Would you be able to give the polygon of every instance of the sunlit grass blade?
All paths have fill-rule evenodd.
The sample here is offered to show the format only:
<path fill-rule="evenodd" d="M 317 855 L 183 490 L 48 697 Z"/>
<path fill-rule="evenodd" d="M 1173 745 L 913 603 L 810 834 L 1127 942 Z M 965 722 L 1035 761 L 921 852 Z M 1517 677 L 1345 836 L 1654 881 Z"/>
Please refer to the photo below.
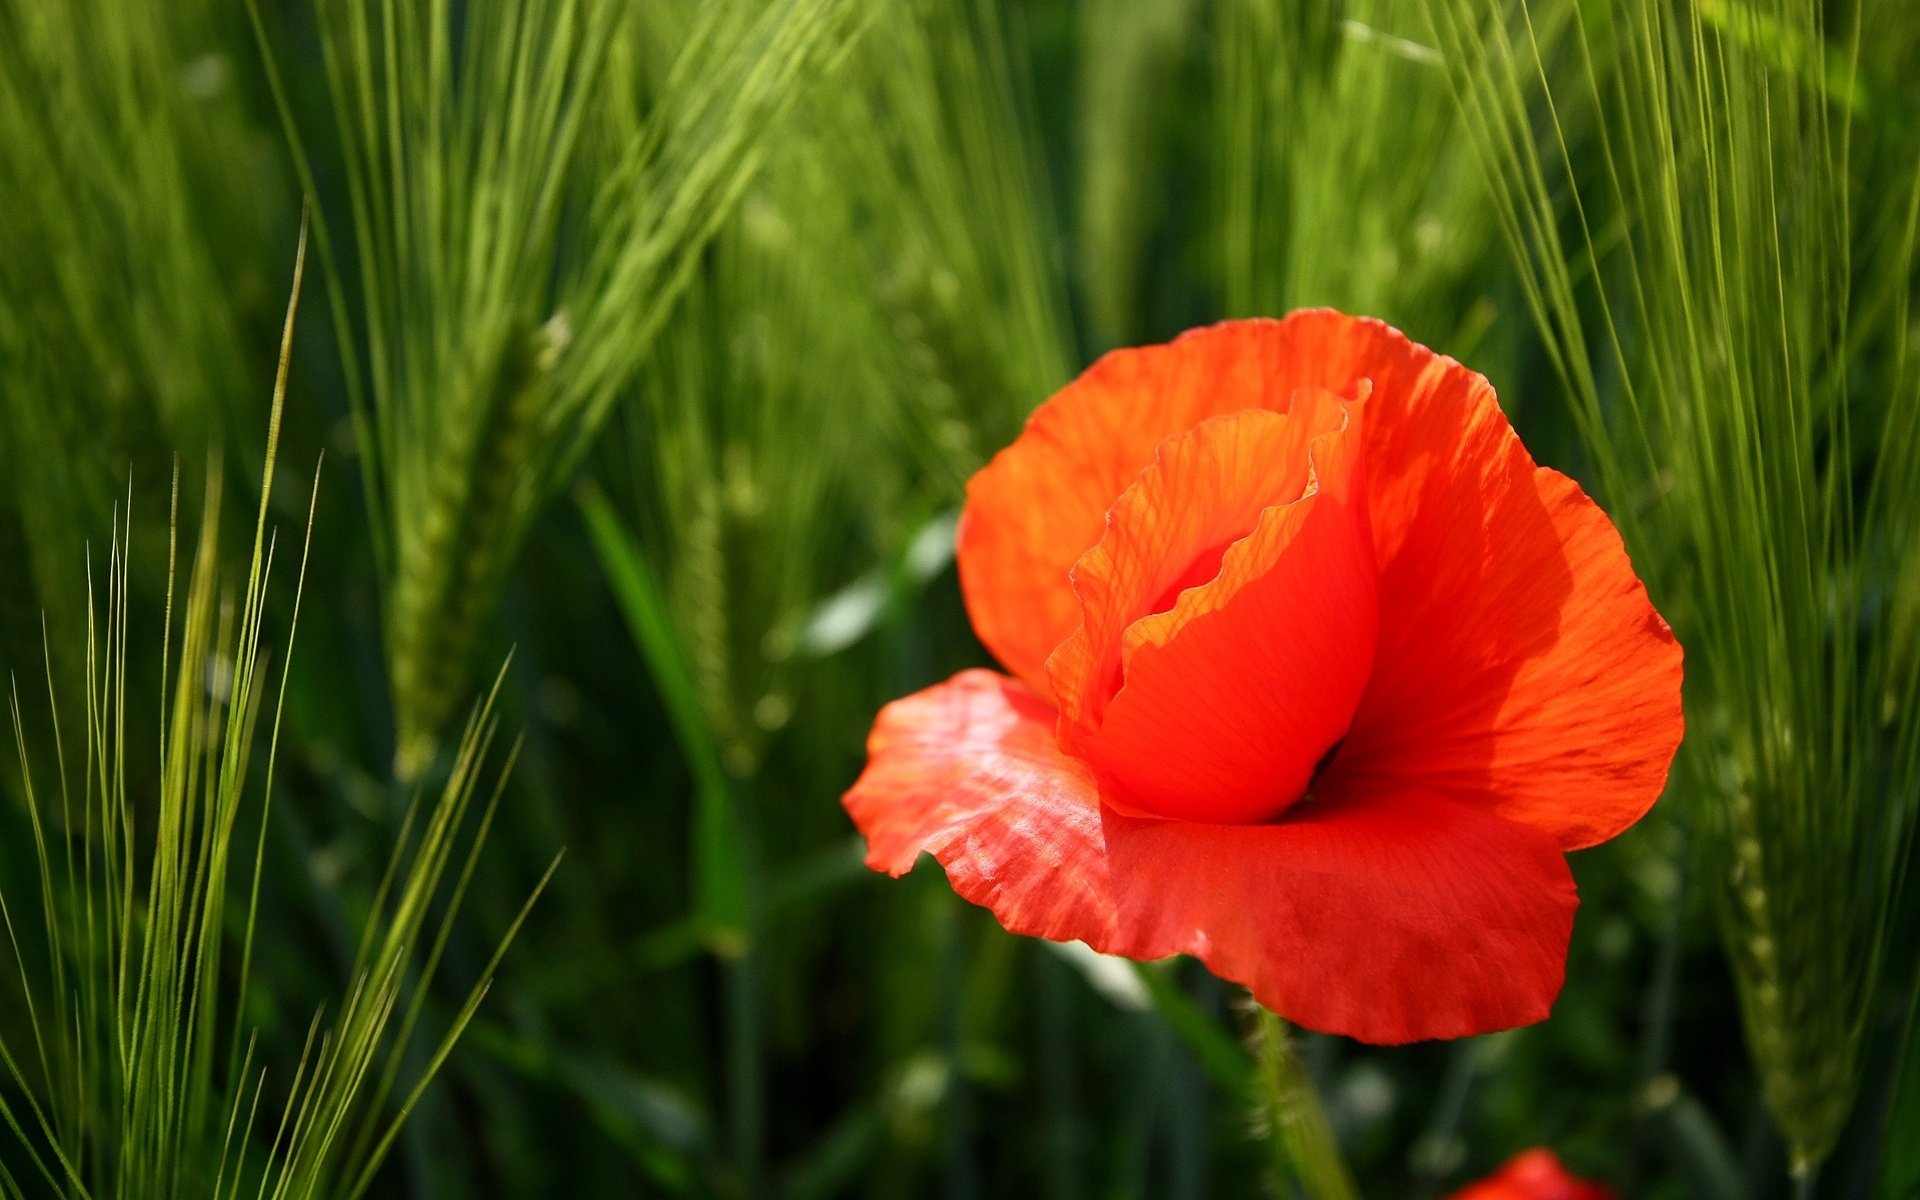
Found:
<path fill-rule="evenodd" d="M 1459 120 L 1449 103 L 1447 80 L 1415 0 L 1359 0 L 1344 4 L 1295 5 L 1272 0 L 1230 0 L 1215 13 L 1213 163 L 1218 197 L 1217 276 L 1226 312 L 1235 316 L 1278 315 L 1297 307 L 1322 304 L 1383 318 L 1457 355 L 1465 355 L 1487 333 L 1487 257 L 1499 239 L 1471 157 L 1449 152 L 1459 137 Z"/>
<path fill-rule="evenodd" d="M 209 1195 L 350 1196 L 365 1188 L 391 1143 L 391 1122 L 406 1114 L 466 1023 L 519 923 L 509 929 L 394 1117 L 389 1101 L 501 793 L 496 790 L 476 825 L 465 819 L 493 728 L 490 705 L 476 712 L 453 779 L 426 812 L 429 831 L 394 873 L 393 906 L 368 917 L 366 954 L 336 1019 L 316 1020 L 271 1139 L 256 1122 L 264 1079 L 253 1071 L 257 1041 L 243 1028 L 287 675 L 270 688 L 266 634 L 269 582 L 276 543 L 269 511 L 305 241 L 285 322 L 268 424 L 265 477 L 244 584 L 236 589 L 221 568 L 222 476 L 219 456 L 210 457 L 199 526 L 178 608 L 170 588 L 159 646 L 173 672 L 155 713 L 128 692 L 129 663 L 135 660 L 128 521 L 116 516 L 103 574 L 104 606 L 89 606 L 80 688 L 66 686 L 48 649 L 50 750 L 29 729 L 15 688 L 11 714 L 36 854 L 43 939 L 23 951 L 19 892 L 0 896 L 13 970 L 0 975 L 0 986 L 22 998 L 33 1046 L 19 1053 L 1 1030 L 0 1157 L 22 1164 L 51 1195 L 73 1198 L 138 1195 L 162 1200 Z M 60 703 L 78 689 L 85 697 L 78 755 L 61 736 Z M 162 730 L 158 760 L 127 746 L 129 724 Z M 289 624 L 297 622 L 312 530 L 311 500 Z M 59 802 L 34 782 L 35 763 L 54 762 Z M 456 880 L 443 884 L 463 829 L 469 843 Z M 264 768 L 255 770 L 262 716 L 269 716 Z M 345 1144 L 344 1135 L 384 1124 L 386 1134 Z M 10 1172 L 5 1182 L 17 1195 L 26 1187 Z"/>

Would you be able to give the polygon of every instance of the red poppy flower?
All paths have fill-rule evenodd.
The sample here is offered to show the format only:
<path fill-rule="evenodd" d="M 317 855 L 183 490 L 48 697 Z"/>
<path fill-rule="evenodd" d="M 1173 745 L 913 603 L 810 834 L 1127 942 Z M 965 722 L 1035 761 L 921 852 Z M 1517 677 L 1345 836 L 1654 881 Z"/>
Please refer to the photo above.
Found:
<path fill-rule="evenodd" d="M 1582 1180 L 1570 1174 L 1551 1150 L 1536 1148 L 1521 1153 L 1510 1160 L 1496 1173 L 1451 1195 L 1447 1200 L 1613 1200 L 1614 1192 L 1602 1185 Z"/>
<path fill-rule="evenodd" d="M 1568 477 L 1535 465 L 1510 428 L 1486 379 L 1378 322 L 1321 310 L 1197 329 L 1168 344 L 1110 353 L 1035 412 L 1020 437 L 972 479 L 956 545 L 963 593 L 978 636 L 1013 676 L 975 669 L 884 708 L 869 739 L 869 766 L 844 799 L 875 868 L 899 876 L 930 851 L 963 897 L 990 908 L 1008 930 L 1143 960 L 1190 953 L 1296 1024 L 1382 1043 L 1482 1033 L 1544 1018 L 1561 985 L 1576 891 L 1562 852 L 1607 840 L 1640 818 L 1660 792 L 1680 736 L 1680 650 L 1637 579 L 1609 520 Z"/>

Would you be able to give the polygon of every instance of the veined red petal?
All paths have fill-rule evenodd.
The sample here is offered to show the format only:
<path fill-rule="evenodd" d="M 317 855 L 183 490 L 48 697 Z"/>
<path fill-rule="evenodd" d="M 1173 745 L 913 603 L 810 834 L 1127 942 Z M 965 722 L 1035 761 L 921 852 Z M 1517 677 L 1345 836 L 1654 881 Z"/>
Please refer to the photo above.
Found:
<path fill-rule="evenodd" d="M 1485 378 L 1375 322 L 1322 313 L 1310 318 L 1322 344 L 1343 350 L 1346 369 L 1374 380 L 1368 408 L 1369 503 L 1380 573 L 1380 630 L 1372 677 L 1332 771 L 1372 790 L 1423 788 L 1545 830 L 1566 850 L 1594 844 L 1618 834 L 1644 814 L 1660 793 L 1682 732 L 1680 650 L 1644 590 L 1609 519 L 1568 478 L 1536 465 L 1511 428 Z"/>
<path fill-rule="evenodd" d="M 868 865 L 901 875 L 924 849 L 941 861 L 960 896 L 989 908 L 1012 933 L 1085 942 L 1097 950 L 1142 959 L 1192 953 L 1223 977 L 1249 985 L 1257 1000 L 1304 1027 L 1387 1043 L 1488 1032 L 1543 1018 L 1559 988 L 1575 896 L 1564 860 L 1544 834 L 1473 808 L 1419 795 L 1347 796 L 1296 806 L 1271 825 L 1215 825 L 1130 817 L 1101 804 L 1091 773 L 1053 746 L 1054 712 L 1014 679 L 972 670 L 883 709 L 870 741 L 870 763 L 844 802 L 868 841 Z"/>
<path fill-rule="evenodd" d="M 1297 395 L 1287 415 L 1257 409 L 1211 419 L 1162 445 L 1158 459 L 1112 507 L 1107 534 L 1074 568 L 1086 618 L 1048 663 L 1056 695 L 1061 699 L 1061 747 L 1092 764 L 1108 801 L 1138 811 L 1190 820 L 1240 822 L 1269 819 L 1301 797 L 1316 765 L 1347 730 L 1372 661 L 1376 614 L 1375 573 L 1365 505 L 1361 406 L 1316 389 Z M 1189 575 L 1205 580 L 1164 603 L 1169 587 Z M 1217 577 L 1186 568 L 1194 560 L 1217 562 Z"/>
<path fill-rule="evenodd" d="M 1273 824 L 1241 826 L 1132 818 L 1109 809 L 1104 825 L 1119 922 L 1113 942 L 1095 947 L 1136 959 L 1189 952 L 1222 977 L 1244 983 L 1264 1006 L 1304 1027 L 1383 1044 L 1471 1035 L 1535 1022 L 1547 1016 L 1563 982 L 1565 957 L 1577 898 L 1567 863 L 1548 835 L 1477 809 L 1426 795 L 1403 793 L 1391 796 L 1357 795 L 1296 805 Z"/>
<path fill-rule="evenodd" d="M 988 670 L 972 670 L 882 708 L 868 741 L 869 764 L 842 802 L 868 842 L 867 866 L 898 877 L 910 869 L 924 850 L 938 858 L 960 896 L 991 909 L 1010 932 L 1062 941 L 1101 937 L 1113 921 L 1097 787 L 1085 766 L 1059 752 L 1054 739 L 1055 712 L 1019 682 Z"/>

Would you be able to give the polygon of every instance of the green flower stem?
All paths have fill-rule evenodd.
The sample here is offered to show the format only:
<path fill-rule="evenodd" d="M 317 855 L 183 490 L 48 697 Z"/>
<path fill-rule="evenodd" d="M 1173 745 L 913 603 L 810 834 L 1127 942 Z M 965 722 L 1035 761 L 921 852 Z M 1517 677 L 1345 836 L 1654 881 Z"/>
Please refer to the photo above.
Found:
<path fill-rule="evenodd" d="M 1292 1196 L 1296 1185 L 1311 1200 L 1358 1200 L 1359 1195 L 1303 1061 L 1290 1050 L 1287 1025 L 1281 1018 L 1262 1007 L 1256 1010 L 1255 1052 L 1257 1069 L 1257 1095 L 1272 1143 L 1275 1195 L 1282 1197 Z"/>

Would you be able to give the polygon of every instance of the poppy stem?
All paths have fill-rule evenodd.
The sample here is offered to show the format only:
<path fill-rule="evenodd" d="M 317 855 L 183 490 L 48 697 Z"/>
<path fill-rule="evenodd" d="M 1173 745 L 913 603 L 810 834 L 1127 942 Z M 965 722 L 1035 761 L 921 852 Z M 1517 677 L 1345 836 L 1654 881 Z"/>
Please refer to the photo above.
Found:
<path fill-rule="evenodd" d="M 1296 1187 L 1311 1200 L 1357 1200 L 1359 1195 L 1304 1062 L 1293 1049 L 1285 1021 L 1263 1007 L 1256 1007 L 1255 1052 L 1257 1063 L 1257 1094 L 1272 1144 L 1275 1195 L 1284 1199 L 1295 1194 Z"/>

